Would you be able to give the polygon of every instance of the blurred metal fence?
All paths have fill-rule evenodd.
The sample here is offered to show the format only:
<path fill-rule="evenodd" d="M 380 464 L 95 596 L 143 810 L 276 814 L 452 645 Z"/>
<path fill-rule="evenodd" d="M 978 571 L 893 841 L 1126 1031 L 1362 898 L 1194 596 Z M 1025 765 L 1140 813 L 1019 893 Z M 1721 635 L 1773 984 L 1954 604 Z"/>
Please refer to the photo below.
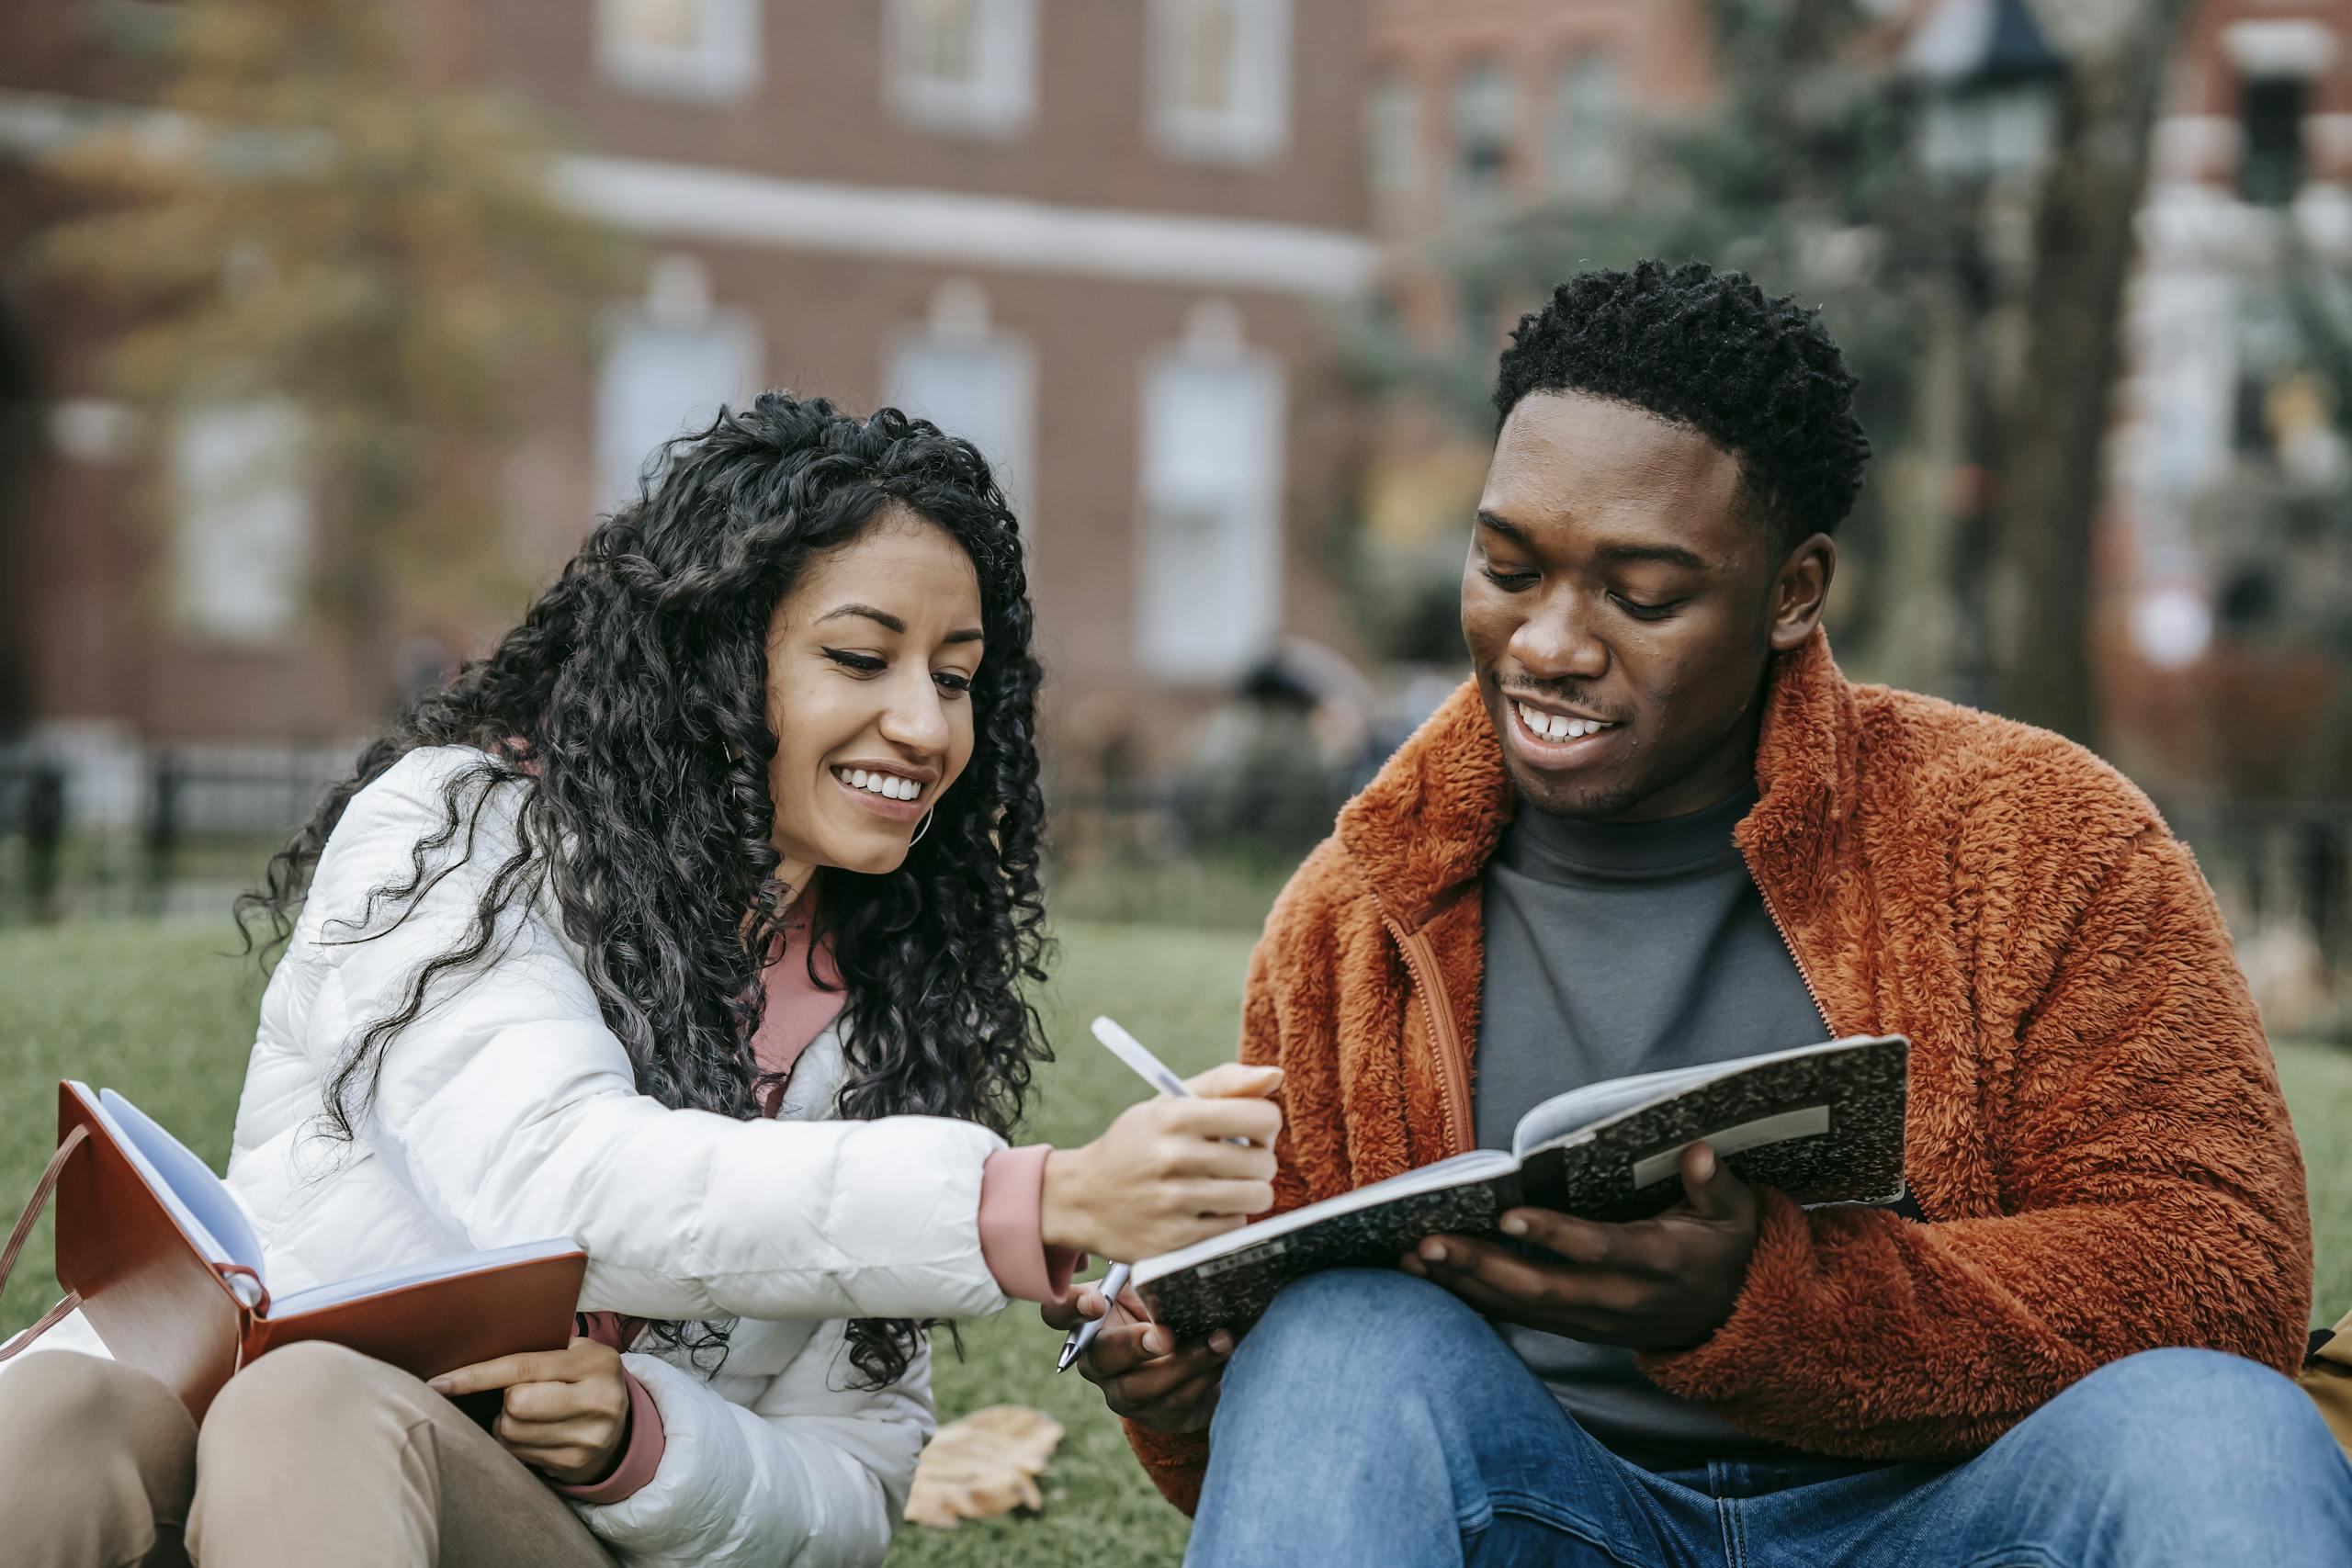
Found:
<path fill-rule="evenodd" d="M 162 916 L 224 917 L 237 893 L 256 885 L 274 849 L 311 811 L 322 788 L 349 767 L 357 746 L 205 745 L 148 747 L 107 770 L 109 789 L 75 788 L 75 770 L 62 757 L 0 749 L 0 924 Z M 1055 789 L 1049 824 L 1047 884 L 1056 917 L 1255 928 L 1284 877 L 1329 827 L 1341 798 L 1338 789 L 1306 776 L 1235 776 L 1230 779 Z"/>
<path fill-rule="evenodd" d="M 2352 1041 L 2352 801 L 2174 805 L 2165 813 L 2175 833 L 2193 849 L 2229 925 L 2237 954 L 2274 1038 L 2326 1037 Z"/>
<path fill-rule="evenodd" d="M 269 853 L 311 809 L 323 785 L 347 766 L 355 749 L 343 746 L 274 746 L 212 743 L 144 749 L 130 760 L 130 789 L 101 801 L 95 790 L 76 791 L 74 770 L 63 759 L 33 751 L 0 752 L 0 923 L 226 912 L 235 893 L 257 881 Z"/>
<path fill-rule="evenodd" d="M 150 748 L 138 755 L 135 788 L 105 810 L 77 798 L 73 770 L 56 756 L 0 750 L 0 923 L 155 915 L 224 916 L 235 893 L 256 884 L 268 856 L 356 754 L 356 746 L 193 745 Z M 1242 768 L 1222 776 L 1057 788 L 1049 822 L 1049 896 L 1055 917 L 1256 928 L 1292 869 L 1327 831 L 1342 799 L 1340 786 L 1312 773 Z M 2196 852 L 2236 940 L 2238 953 L 2275 1035 L 2352 1035 L 2352 801 L 2287 804 L 2170 804 L 2167 819 Z"/>

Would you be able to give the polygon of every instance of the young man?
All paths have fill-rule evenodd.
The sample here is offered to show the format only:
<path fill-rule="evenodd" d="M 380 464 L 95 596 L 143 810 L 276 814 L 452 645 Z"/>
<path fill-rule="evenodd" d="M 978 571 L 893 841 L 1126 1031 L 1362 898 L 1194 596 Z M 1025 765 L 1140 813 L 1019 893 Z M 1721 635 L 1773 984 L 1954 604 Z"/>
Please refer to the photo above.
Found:
<path fill-rule="evenodd" d="M 2307 1399 L 2284 1376 L 2304 1346 L 2312 1258 L 2302 1169 L 2265 1038 L 2204 882 L 2142 794 L 2098 759 L 2057 737 L 1922 696 L 1847 682 L 1818 626 L 1867 451 L 1841 355 L 1812 315 L 1733 275 L 1648 265 L 1579 276 L 1521 325 L 1499 368 L 1499 433 L 1463 574 L 1462 617 L 1474 675 L 1351 805 L 1278 901 L 1250 964 L 1242 1053 L 1286 1068 L 1278 1207 L 1314 1201 L 1476 1145 L 1504 1145 L 1521 1111 L 1578 1083 L 1861 1032 L 1904 1032 L 1914 1042 L 1904 1202 L 1814 1208 L 1742 1183 L 1702 1145 L 1684 1156 L 1685 1202 L 1651 1222 L 1610 1226 L 1529 1210 L 1505 1217 L 1521 1247 L 1439 1235 L 1391 1270 L 1329 1271 L 1293 1285 L 1250 1332 L 1178 1347 L 1148 1324 L 1106 1329 L 1087 1361 L 1162 1491 L 1196 1513 L 1193 1562 L 2087 1563 L 2352 1562 L 2352 1475 Z"/>

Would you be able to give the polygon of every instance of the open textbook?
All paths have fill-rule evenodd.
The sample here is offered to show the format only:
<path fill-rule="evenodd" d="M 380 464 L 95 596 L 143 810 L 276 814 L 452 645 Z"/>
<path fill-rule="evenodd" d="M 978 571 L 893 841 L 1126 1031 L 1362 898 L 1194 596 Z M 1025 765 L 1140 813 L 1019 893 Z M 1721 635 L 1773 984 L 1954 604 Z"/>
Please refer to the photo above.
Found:
<path fill-rule="evenodd" d="M 1390 1266 L 1432 1233 L 1498 1237 L 1500 1215 L 1523 1205 L 1614 1223 L 1648 1217 L 1680 1200 L 1679 1157 L 1692 1142 L 1709 1143 L 1744 1181 L 1778 1188 L 1801 1202 L 1891 1202 L 1903 1195 L 1908 1042 L 1901 1036 L 1855 1037 L 1727 1061 L 1611 1080 L 1561 1094 L 1534 1106 L 1517 1123 L 1510 1149 L 1464 1153 L 1136 1264 L 1131 1282 L 1156 1319 L 1184 1338 L 1254 1321 L 1282 1285 L 1312 1270 L 1334 1267 Z"/>
<path fill-rule="evenodd" d="M 251 1359 L 288 1343 L 317 1338 L 334 1341 L 424 1377 L 516 1351 L 560 1349 L 569 1342 L 586 1257 L 570 1239 L 559 1238 L 422 1260 L 274 1295 L 257 1233 L 230 1189 L 198 1156 L 123 1096 L 68 1080 L 60 1089 L 60 1145 L 80 1138 L 57 1168 L 56 1272 L 111 1354 L 170 1385 L 199 1417 L 222 1383 Z"/>

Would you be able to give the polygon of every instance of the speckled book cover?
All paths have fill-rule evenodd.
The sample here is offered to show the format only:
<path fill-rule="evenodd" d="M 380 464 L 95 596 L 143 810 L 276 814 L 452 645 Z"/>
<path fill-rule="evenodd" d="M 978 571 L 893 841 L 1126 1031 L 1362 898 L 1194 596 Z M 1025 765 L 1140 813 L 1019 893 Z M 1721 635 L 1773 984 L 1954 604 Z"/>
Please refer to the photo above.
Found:
<path fill-rule="evenodd" d="M 1857 1038 L 1575 1091 L 1536 1107 L 1521 1121 L 1521 1155 L 1475 1151 L 1137 1265 L 1134 1284 L 1156 1319 L 1184 1338 L 1254 1321 L 1282 1286 L 1311 1270 L 1336 1267 L 1389 1266 L 1431 1233 L 1495 1235 L 1501 1213 L 1522 1203 L 1613 1223 L 1647 1217 L 1680 1201 L 1679 1155 L 1691 1142 L 1708 1141 L 1744 1181 L 1780 1190 L 1803 1203 L 1894 1201 L 1903 1194 L 1908 1042 L 1891 1036 Z M 1598 1106 L 1600 1114 L 1578 1122 L 1577 1108 Z"/>

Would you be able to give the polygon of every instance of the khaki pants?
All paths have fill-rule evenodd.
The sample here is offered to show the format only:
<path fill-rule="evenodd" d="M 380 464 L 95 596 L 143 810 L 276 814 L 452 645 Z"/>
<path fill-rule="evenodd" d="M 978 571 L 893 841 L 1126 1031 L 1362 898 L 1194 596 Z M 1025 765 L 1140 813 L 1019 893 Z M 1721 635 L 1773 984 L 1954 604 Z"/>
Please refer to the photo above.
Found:
<path fill-rule="evenodd" d="M 451 1404 L 403 1371 L 335 1346 L 304 1342 L 272 1352 L 233 1378 L 210 1407 L 200 1432 L 179 1400 L 152 1377 L 115 1362 L 68 1352 L 34 1352 L 0 1380 L 0 1557 L 21 1568 L 153 1568 L 187 1563 L 256 1568 L 331 1563 L 356 1568 L 611 1568 L 612 1560 L 556 1493 Z"/>

